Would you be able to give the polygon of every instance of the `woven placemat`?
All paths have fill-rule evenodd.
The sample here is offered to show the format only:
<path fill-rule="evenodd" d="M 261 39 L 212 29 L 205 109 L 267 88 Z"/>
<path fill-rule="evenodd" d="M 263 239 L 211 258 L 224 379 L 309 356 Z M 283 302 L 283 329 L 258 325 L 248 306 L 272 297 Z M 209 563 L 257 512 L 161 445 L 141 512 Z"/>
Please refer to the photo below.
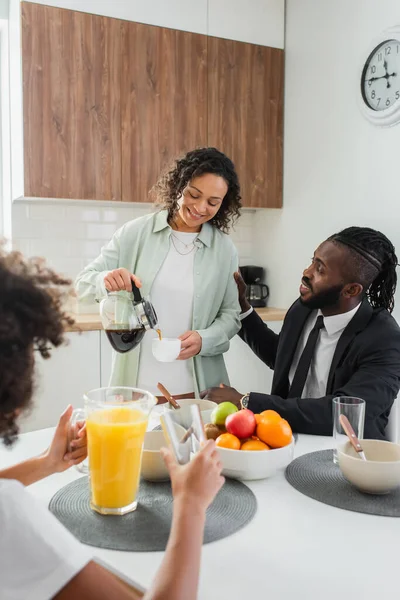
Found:
<path fill-rule="evenodd" d="M 381 516 L 400 517 L 400 489 L 385 495 L 372 495 L 360 492 L 345 479 L 339 467 L 333 463 L 333 450 L 325 450 L 306 454 L 296 459 L 287 467 L 285 475 L 288 482 L 301 493 L 318 501 L 335 507 L 351 511 Z"/>
<path fill-rule="evenodd" d="M 133 512 L 123 516 L 103 516 L 91 510 L 89 503 L 89 485 L 87 477 L 82 477 L 59 490 L 50 501 L 49 509 L 68 530 L 83 543 L 102 548 L 127 551 L 145 552 L 165 550 L 170 530 L 172 515 L 172 496 L 170 483 L 152 483 L 141 480 L 138 501 L 138 508 Z M 204 543 L 209 543 L 231 535 L 246 525 L 253 517 L 257 509 L 256 498 L 250 489 L 239 481 L 227 480 L 207 512 Z"/>

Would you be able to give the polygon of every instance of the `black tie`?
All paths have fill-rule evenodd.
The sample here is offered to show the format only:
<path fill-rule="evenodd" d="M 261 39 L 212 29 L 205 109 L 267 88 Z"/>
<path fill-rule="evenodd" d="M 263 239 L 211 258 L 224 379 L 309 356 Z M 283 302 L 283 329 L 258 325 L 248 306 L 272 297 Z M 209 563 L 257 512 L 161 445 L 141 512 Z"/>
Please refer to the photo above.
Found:
<path fill-rule="evenodd" d="M 323 317 L 321 314 L 317 319 L 315 324 L 309 335 L 307 342 L 300 358 L 289 392 L 288 397 L 294 398 L 297 397 L 301 397 L 304 388 L 317 342 L 319 337 L 320 331 L 324 326 Z"/>

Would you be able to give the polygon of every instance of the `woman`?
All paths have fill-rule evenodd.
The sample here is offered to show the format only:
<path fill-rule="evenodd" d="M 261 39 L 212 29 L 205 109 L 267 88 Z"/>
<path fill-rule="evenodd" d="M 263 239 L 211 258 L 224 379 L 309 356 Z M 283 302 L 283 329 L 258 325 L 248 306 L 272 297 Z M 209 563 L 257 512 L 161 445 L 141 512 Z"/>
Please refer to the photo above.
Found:
<path fill-rule="evenodd" d="M 139 597 L 105 569 L 92 560 L 92 550 L 80 544 L 40 502 L 23 487 L 55 472 L 60 472 L 84 459 L 86 455 L 86 441 L 81 428 L 72 452 L 66 451 L 71 407 L 67 408 L 61 418 L 49 450 L 42 455 L 0 472 L 0 596 L 2 600 L 15 599 L 46 600 L 53 598 L 60 600 L 108 600 L 112 598 L 131 600 Z M 24 262 L 16 252 L 4 257 L 0 250 L 0 278 L 2 285 L 0 296 L 0 439 L 10 446 L 18 433 L 17 418 L 22 410 L 29 407 L 33 390 L 34 350 L 38 350 L 44 358 L 49 358 L 49 347 L 57 347 L 64 342 L 63 331 L 67 318 L 62 314 L 60 289 L 68 283 L 36 262 Z M 221 466 L 213 442 L 208 442 L 189 464 L 182 467 L 177 464 L 169 452 L 165 451 L 166 464 L 170 472 L 174 497 L 171 533 L 163 561 L 149 592 L 144 595 L 144 600 L 196 600 L 206 510 L 223 484 Z"/>
<path fill-rule="evenodd" d="M 78 277 L 76 285 L 79 298 L 83 301 L 101 300 L 108 291 L 131 291 L 131 281 L 142 287 L 142 294 L 151 298 L 158 316 L 160 329 L 165 337 L 180 337 L 181 351 L 178 361 L 166 364 L 157 362 L 151 353 L 152 341 L 157 334 L 153 331 L 147 333 L 138 349 L 126 354 L 114 356 L 111 383 L 115 385 L 135 385 L 156 394 L 158 380 L 177 398 L 198 395 L 200 391 L 229 381 L 222 354 L 228 350 L 230 340 L 240 329 L 238 296 L 233 274 L 238 270 L 237 252 L 227 233 L 230 225 L 240 214 L 240 189 L 237 175 L 232 161 L 214 147 L 193 150 L 175 162 L 175 167 L 160 179 L 154 190 L 160 211 L 127 223 L 117 232 L 98 258 L 88 265 Z"/>

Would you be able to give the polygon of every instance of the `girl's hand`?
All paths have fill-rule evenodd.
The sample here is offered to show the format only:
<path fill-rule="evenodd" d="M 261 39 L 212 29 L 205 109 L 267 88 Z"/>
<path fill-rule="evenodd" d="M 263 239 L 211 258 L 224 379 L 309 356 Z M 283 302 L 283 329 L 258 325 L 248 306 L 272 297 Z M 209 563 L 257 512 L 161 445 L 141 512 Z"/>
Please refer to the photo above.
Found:
<path fill-rule="evenodd" d="M 221 474 L 222 466 L 217 449 L 213 440 L 208 440 L 203 447 L 188 464 L 182 466 L 177 463 L 171 450 L 163 448 L 162 453 L 166 465 L 170 474 L 174 501 L 184 507 L 189 507 L 196 512 L 204 513 L 212 502 L 224 483 L 225 479 Z"/>
<path fill-rule="evenodd" d="M 72 406 L 68 406 L 60 418 L 53 439 L 49 448 L 44 454 L 44 458 L 48 466 L 50 472 L 54 473 L 59 472 L 63 472 L 73 465 L 81 463 L 87 456 L 87 446 L 86 427 L 84 423 L 77 422 L 76 426 L 77 427 L 75 438 L 71 443 L 70 451 L 68 448 L 70 421 L 71 416 L 73 411 Z"/>

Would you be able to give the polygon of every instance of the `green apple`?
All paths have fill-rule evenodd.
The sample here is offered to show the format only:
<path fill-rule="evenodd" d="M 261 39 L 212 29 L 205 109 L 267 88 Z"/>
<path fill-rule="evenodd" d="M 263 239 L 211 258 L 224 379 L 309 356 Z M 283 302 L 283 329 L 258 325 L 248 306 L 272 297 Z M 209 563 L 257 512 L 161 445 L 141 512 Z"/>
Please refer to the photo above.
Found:
<path fill-rule="evenodd" d="M 223 426 L 228 416 L 234 413 L 238 412 L 238 408 L 234 404 L 230 402 L 223 402 L 217 406 L 213 411 L 211 415 L 211 422 L 216 425 Z"/>

